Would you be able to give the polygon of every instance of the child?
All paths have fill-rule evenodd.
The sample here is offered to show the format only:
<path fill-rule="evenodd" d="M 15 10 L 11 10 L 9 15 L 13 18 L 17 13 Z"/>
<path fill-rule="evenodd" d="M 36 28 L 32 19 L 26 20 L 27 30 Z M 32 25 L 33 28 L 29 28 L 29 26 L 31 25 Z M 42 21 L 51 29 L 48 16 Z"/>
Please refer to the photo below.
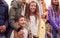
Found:
<path fill-rule="evenodd" d="M 21 26 L 21 29 L 20 30 L 18 33 L 15 29 L 14 32 L 14 38 L 31 38 L 31 34 L 30 30 L 26 29 L 25 27 L 27 23 L 27 21 L 25 17 L 23 16 L 17 16 L 15 19 L 16 23 Z M 19 33 L 20 32 L 21 35 L 19 35 Z"/>

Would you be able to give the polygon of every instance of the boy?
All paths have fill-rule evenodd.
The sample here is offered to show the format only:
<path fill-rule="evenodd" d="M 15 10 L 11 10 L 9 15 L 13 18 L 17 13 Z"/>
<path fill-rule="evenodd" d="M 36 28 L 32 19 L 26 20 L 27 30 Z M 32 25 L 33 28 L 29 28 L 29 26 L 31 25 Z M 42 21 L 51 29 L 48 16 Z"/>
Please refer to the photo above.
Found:
<path fill-rule="evenodd" d="M 21 28 L 19 32 L 18 33 L 15 29 L 14 32 L 14 38 L 32 38 L 31 35 L 31 31 L 25 28 L 27 23 L 27 21 L 25 17 L 23 16 L 18 16 L 15 18 L 16 24 L 17 24 L 21 26 Z M 22 35 L 17 35 L 20 33 Z"/>

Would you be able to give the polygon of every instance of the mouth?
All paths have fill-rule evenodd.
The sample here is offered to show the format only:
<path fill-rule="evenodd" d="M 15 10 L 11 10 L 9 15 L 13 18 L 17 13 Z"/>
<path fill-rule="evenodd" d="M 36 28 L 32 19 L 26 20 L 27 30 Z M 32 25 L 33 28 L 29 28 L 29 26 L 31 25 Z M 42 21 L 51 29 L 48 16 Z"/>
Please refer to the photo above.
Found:
<path fill-rule="evenodd" d="M 24 24 L 26 23 L 21 23 Z"/>

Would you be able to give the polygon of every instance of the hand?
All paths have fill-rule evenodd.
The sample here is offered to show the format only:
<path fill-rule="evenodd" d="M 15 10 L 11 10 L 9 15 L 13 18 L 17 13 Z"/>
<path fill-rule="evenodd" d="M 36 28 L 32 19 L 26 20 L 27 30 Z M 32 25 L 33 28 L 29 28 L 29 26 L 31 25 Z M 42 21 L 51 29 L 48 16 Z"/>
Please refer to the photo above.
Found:
<path fill-rule="evenodd" d="M 59 28 L 58 33 L 60 36 L 60 30 Z"/>
<path fill-rule="evenodd" d="M 45 13 L 42 14 L 42 19 L 46 19 L 47 18 Z"/>
<path fill-rule="evenodd" d="M 1 33 L 4 33 L 6 31 L 6 27 L 7 26 L 3 25 L 0 27 Z"/>
<path fill-rule="evenodd" d="M 18 37 L 20 38 L 24 38 L 24 34 L 23 30 L 20 30 L 18 33 Z"/>
<path fill-rule="evenodd" d="M 53 38 L 53 37 L 52 33 L 48 32 L 47 31 L 48 37 Z"/>
<path fill-rule="evenodd" d="M 1 33 L 1 25 L 0 27 L 0 35 Z"/>

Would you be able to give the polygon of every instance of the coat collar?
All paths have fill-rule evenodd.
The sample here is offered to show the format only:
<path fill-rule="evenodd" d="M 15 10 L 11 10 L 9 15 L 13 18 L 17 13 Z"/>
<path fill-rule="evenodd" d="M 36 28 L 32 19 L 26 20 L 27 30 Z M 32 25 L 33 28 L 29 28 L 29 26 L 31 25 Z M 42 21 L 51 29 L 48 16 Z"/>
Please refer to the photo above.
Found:
<path fill-rule="evenodd" d="M 18 1 L 14 1 L 14 2 L 13 1 L 11 6 L 15 8 L 18 8 L 18 5 L 20 4 L 21 5 L 21 3 L 18 2 Z M 18 4 L 18 3 L 20 3 Z"/>
<path fill-rule="evenodd" d="M 22 2 L 17 1 L 13 1 L 15 2 L 12 2 L 12 7 L 17 8 L 21 7 L 22 5 L 23 7 Z"/>

